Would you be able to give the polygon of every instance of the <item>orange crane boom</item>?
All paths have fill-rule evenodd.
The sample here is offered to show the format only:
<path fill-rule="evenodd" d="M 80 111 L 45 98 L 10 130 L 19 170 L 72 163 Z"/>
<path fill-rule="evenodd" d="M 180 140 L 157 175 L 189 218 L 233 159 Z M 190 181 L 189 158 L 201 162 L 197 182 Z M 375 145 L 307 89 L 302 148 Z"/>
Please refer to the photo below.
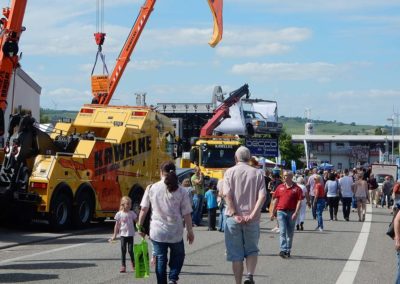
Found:
<path fill-rule="evenodd" d="M 11 0 L 11 8 L 7 7 L 2 9 L 3 18 L 0 19 L 1 32 L 0 41 L 0 119 L 0 136 L 4 134 L 4 114 L 7 107 L 7 100 L 11 76 L 14 71 L 19 65 L 19 60 L 18 53 L 19 49 L 18 44 L 21 33 L 25 30 L 22 25 L 26 7 L 27 0 Z"/>
<path fill-rule="evenodd" d="M 93 93 L 93 103 L 107 105 L 110 101 L 120 80 L 125 69 L 127 65 L 130 60 L 130 57 L 146 24 L 153 10 L 156 0 L 146 0 L 145 4 L 141 8 L 138 16 L 119 55 L 115 66 L 113 72 L 109 79 L 108 93 Z"/>
<path fill-rule="evenodd" d="M 111 76 L 106 75 L 98 76 L 92 76 L 92 92 L 93 96 L 92 103 L 95 104 L 107 105 L 110 101 L 129 61 L 132 53 L 149 18 L 153 10 L 156 0 L 147 0 L 141 8 L 138 16 L 119 55 L 115 66 Z M 223 27 L 222 22 L 222 16 L 223 0 L 207 0 L 209 4 L 213 17 L 214 23 L 214 29 L 212 38 L 209 43 L 214 48 L 222 38 Z M 104 42 L 105 37 L 105 33 L 97 32 L 95 35 L 96 42 L 99 47 L 99 52 L 101 53 L 101 46 Z M 105 66 L 104 58 L 102 54 L 100 54 Z M 104 70 L 107 70 L 106 65 Z"/>

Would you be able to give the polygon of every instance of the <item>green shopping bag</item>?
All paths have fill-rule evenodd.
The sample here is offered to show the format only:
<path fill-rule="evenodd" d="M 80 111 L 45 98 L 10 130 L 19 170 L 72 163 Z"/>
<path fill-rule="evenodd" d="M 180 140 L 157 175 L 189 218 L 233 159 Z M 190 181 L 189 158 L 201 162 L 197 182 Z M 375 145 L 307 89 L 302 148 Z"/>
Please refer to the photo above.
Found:
<path fill-rule="evenodd" d="M 145 278 L 149 277 L 150 272 L 149 261 L 148 246 L 147 242 L 143 237 L 141 242 L 137 244 L 134 244 L 134 248 L 135 270 L 135 278 Z"/>

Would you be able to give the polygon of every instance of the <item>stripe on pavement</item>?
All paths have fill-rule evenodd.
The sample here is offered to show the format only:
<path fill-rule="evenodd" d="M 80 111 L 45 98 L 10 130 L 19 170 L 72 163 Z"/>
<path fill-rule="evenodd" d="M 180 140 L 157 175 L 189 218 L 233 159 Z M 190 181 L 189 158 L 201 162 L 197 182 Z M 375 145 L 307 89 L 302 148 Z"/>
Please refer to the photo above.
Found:
<path fill-rule="evenodd" d="M 372 214 L 372 205 L 367 203 L 366 212 L 366 217 L 355 245 L 341 273 L 336 282 L 336 284 L 346 284 L 353 283 L 355 278 L 366 247 L 367 242 L 371 226 Z"/>

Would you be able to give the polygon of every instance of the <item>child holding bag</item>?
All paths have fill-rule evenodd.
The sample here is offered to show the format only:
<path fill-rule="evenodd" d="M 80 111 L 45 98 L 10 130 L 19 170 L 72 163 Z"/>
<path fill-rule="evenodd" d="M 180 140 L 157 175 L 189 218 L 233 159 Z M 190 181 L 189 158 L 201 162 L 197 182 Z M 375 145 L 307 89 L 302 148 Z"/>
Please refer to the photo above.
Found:
<path fill-rule="evenodd" d="M 134 236 L 134 222 L 138 218 L 134 211 L 130 210 L 132 205 L 131 199 L 127 196 L 122 196 L 120 203 L 120 211 L 116 213 L 115 218 L 116 222 L 114 228 L 114 233 L 109 240 L 111 242 L 115 240 L 118 234 L 120 234 L 121 242 L 121 261 L 122 265 L 120 270 L 121 274 L 126 272 L 126 251 L 128 246 L 128 252 L 130 256 L 131 260 L 132 268 L 134 271 L 135 266 L 133 250 Z"/>

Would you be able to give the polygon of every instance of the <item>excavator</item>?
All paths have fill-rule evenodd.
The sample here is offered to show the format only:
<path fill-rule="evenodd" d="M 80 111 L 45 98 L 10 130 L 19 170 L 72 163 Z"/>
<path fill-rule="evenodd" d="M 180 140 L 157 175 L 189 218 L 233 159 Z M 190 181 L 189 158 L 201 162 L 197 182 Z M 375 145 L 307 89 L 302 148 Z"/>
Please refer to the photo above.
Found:
<path fill-rule="evenodd" d="M 124 45 L 111 76 L 105 75 L 92 79 L 93 95 L 92 103 L 82 107 L 74 120 L 60 120 L 49 134 L 39 128 L 34 118 L 28 113 L 17 112 L 10 117 L 5 155 L 0 172 L 0 218 L 7 220 L 17 216 L 21 222 L 29 222 L 33 218 L 48 220 L 53 229 L 62 230 L 72 225 L 77 228 L 86 227 L 93 219 L 102 220 L 113 216 L 119 209 L 119 201 L 122 196 L 130 196 L 133 202 L 133 209 L 137 211 L 146 187 L 159 178 L 159 167 L 162 162 L 171 158 L 172 153 L 170 145 L 172 140 L 173 127 L 170 119 L 150 107 L 112 106 L 108 105 L 137 42 L 155 4 L 155 0 L 146 0 Z M 1 105 L 6 109 L 8 89 L 6 85 L 18 63 L 16 44 L 22 30 L 22 20 L 25 12 L 26 0 L 13 0 L 11 7 L 4 10 L 2 22 L 4 27 L 1 40 L 0 72 L 4 78 Z M 222 38 L 222 0 L 208 0 L 214 16 L 214 33 L 209 45 L 214 46 Z M 95 36 L 98 43 L 98 54 L 102 58 L 101 49 L 105 36 L 101 33 Z M 19 20 L 18 24 L 11 25 L 10 21 L 16 16 Z M 8 55 L 3 53 L 8 50 Z"/>

